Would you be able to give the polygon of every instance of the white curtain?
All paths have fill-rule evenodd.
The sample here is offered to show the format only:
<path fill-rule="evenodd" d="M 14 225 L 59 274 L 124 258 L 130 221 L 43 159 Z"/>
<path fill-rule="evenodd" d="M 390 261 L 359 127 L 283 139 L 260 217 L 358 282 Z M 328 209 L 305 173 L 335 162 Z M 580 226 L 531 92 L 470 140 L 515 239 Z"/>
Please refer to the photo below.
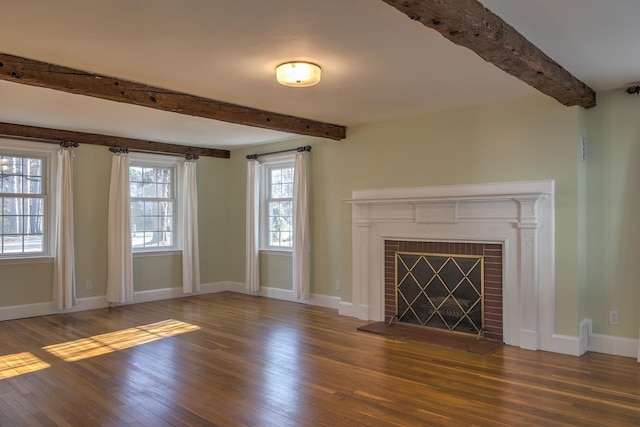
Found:
<path fill-rule="evenodd" d="M 257 160 L 249 160 L 247 164 L 247 179 L 246 222 L 246 265 L 245 278 L 249 293 L 259 291 L 259 164 Z"/>
<path fill-rule="evenodd" d="M 292 258 L 293 270 L 293 288 L 295 299 L 308 299 L 310 295 L 310 248 L 308 200 L 307 166 L 309 154 L 307 151 L 300 151 L 296 153 L 294 175 L 294 196 L 293 219 L 294 223 L 293 234 L 293 254 Z"/>
<path fill-rule="evenodd" d="M 108 225 L 108 260 L 107 283 L 107 303 L 122 303 L 133 300 L 132 244 L 131 239 L 130 206 L 129 171 L 129 158 L 127 153 L 115 153 L 112 160 L 109 200 Z"/>
<path fill-rule="evenodd" d="M 54 288 L 53 293 L 58 309 L 67 309 L 75 305 L 75 279 L 73 211 L 73 152 L 71 148 L 61 148 L 58 153 L 57 186 L 58 190 L 56 202 L 54 281 Z"/>
<path fill-rule="evenodd" d="M 199 292 L 200 288 L 199 249 L 198 232 L 198 208 L 196 174 L 196 160 L 186 160 L 184 166 L 184 171 L 183 188 L 182 192 L 184 199 L 182 216 L 183 232 L 183 238 L 184 242 L 182 256 L 183 282 L 183 293 Z"/>

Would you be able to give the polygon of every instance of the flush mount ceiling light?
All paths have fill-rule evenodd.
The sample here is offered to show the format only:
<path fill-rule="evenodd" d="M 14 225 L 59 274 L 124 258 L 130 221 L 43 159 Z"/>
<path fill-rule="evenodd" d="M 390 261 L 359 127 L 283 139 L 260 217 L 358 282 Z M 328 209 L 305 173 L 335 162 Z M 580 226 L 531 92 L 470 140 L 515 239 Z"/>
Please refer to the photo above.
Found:
<path fill-rule="evenodd" d="M 279 83 L 286 86 L 295 87 L 307 87 L 315 85 L 321 80 L 321 67 L 315 64 L 307 62 L 288 62 L 279 65 L 276 69 L 276 76 Z"/>

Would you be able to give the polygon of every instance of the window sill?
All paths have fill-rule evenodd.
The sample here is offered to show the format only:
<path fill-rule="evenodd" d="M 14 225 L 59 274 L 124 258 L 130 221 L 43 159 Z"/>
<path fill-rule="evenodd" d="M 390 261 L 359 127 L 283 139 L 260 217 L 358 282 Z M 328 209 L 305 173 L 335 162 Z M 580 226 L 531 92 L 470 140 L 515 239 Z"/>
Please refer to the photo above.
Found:
<path fill-rule="evenodd" d="M 280 256 L 291 257 L 292 255 L 292 250 L 288 250 L 268 249 L 260 249 L 258 253 L 271 256 Z"/>
<path fill-rule="evenodd" d="M 168 256 L 181 255 L 183 250 L 172 249 L 174 250 L 155 250 L 143 251 L 133 252 L 133 258 L 156 257 Z"/>
<path fill-rule="evenodd" d="M 54 257 L 46 255 L 40 255 L 38 256 L 29 256 L 9 258 L 0 258 L 0 265 L 7 265 L 30 264 L 37 264 L 54 263 Z"/>

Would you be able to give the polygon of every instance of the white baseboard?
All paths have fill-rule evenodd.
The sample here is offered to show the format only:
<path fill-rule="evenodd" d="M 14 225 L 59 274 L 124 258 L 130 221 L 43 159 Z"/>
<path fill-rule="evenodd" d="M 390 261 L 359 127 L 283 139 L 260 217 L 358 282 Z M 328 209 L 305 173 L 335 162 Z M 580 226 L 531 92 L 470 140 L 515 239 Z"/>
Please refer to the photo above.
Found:
<path fill-rule="evenodd" d="M 308 303 L 305 301 L 300 301 L 296 300 L 293 296 L 293 291 L 279 288 L 267 287 L 260 287 L 259 291 L 254 294 L 264 297 L 296 302 Z"/>
<path fill-rule="evenodd" d="M 579 329 L 580 337 L 580 350 L 586 349 L 581 354 L 587 351 L 627 357 L 637 357 L 640 363 L 640 340 L 628 338 L 618 337 L 600 334 L 594 334 L 592 328 L 592 319 L 583 319 L 580 323 Z"/>
<path fill-rule="evenodd" d="M 627 357 L 637 358 L 639 354 L 639 345 L 640 341 L 637 339 L 626 338 L 597 334 L 591 334 L 589 342 L 589 351 Z"/>
<path fill-rule="evenodd" d="M 22 318 L 39 316 L 54 313 L 55 309 L 53 302 L 47 302 L 45 303 L 40 303 L 16 306 L 9 306 L 0 308 L 0 321 Z"/>
<path fill-rule="evenodd" d="M 77 299 L 74 307 L 70 309 L 59 310 L 53 302 L 39 303 L 4 307 L 0 307 L 0 321 L 56 314 L 82 311 L 108 307 L 105 296 L 98 297 L 93 297 Z"/>
<path fill-rule="evenodd" d="M 353 303 L 350 302 L 340 301 L 338 311 L 339 314 L 345 316 L 359 318 L 355 309 Z"/>
<path fill-rule="evenodd" d="M 538 339 L 538 335 L 536 331 L 531 330 L 521 329 L 519 337 L 519 347 L 525 349 L 532 350 L 536 350 L 539 348 Z"/>
<path fill-rule="evenodd" d="M 55 314 L 75 312 L 109 307 L 109 305 L 106 300 L 106 295 L 77 299 L 74 307 L 62 310 L 57 309 L 54 302 L 48 302 L 4 307 L 0 307 L 0 321 L 31 317 Z M 181 287 L 168 288 L 134 292 L 134 301 L 116 305 L 125 305 L 169 299 L 193 295 L 197 295 L 227 291 L 245 292 L 246 285 L 232 282 L 216 282 L 216 283 L 201 284 L 201 291 L 190 294 L 184 294 Z"/>
<path fill-rule="evenodd" d="M 252 294 L 248 292 L 248 286 L 244 283 L 238 282 L 228 281 L 226 282 L 220 282 L 220 284 L 224 284 L 225 288 L 224 289 L 219 291 L 229 291 L 239 293 Z"/>
<path fill-rule="evenodd" d="M 576 356 L 580 356 L 588 351 L 627 357 L 638 357 L 640 340 L 620 337 L 597 334 L 593 334 L 592 329 L 592 319 L 584 319 L 580 322 L 577 337 L 555 334 L 553 334 L 548 348 L 543 349 L 552 352 Z"/>
<path fill-rule="evenodd" d="M 338 310 L 341 303 L 339 297 L 329 296 L 316 294 L 312 294 L 309 299 L 300 300 L 295 298 L 292 290 L 269 287 L 261 287 L 257 294 L 261 296 L 265 297 L 310 305 L 323 307 Z"/>
<path fill-rule="evenodd" d="M 575 356 L 581 356 L 580 342 L 580 338 L 575 336 L 571 336 L 556 334 L 552 334 L 549 344 L 548 348 L 543 348 L 543 350 L 557 353 Z"/>

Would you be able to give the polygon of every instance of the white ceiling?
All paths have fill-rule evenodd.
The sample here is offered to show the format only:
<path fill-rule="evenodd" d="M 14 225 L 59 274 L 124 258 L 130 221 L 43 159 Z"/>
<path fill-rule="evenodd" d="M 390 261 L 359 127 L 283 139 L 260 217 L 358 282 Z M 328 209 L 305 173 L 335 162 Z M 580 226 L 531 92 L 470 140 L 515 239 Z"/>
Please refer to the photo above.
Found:
<path fill-rule="evenodd" d="M 535 90 L 484 61 L 475 54 L 457 46 L 379 0 L 184 0 L 20 0 L 1 0 L 0 52 L 85 70 L 255 108 L 347 126 L 536 94 Z M 640 15 L 640 0 L 480 0 L 578 78 L 597 91 L 623 87 L 640 80 L 640 26 L 635 21 Z M 231 148 L 291 138 L 290 134 L 208 120 L 0 81 L 0 121 L 216 148 Z M 309 60 L 323 66 L 322 83 L 312 88 L 288 88 L 275 83 L 274 71 L 276 64 L 293 59 Z"/>

